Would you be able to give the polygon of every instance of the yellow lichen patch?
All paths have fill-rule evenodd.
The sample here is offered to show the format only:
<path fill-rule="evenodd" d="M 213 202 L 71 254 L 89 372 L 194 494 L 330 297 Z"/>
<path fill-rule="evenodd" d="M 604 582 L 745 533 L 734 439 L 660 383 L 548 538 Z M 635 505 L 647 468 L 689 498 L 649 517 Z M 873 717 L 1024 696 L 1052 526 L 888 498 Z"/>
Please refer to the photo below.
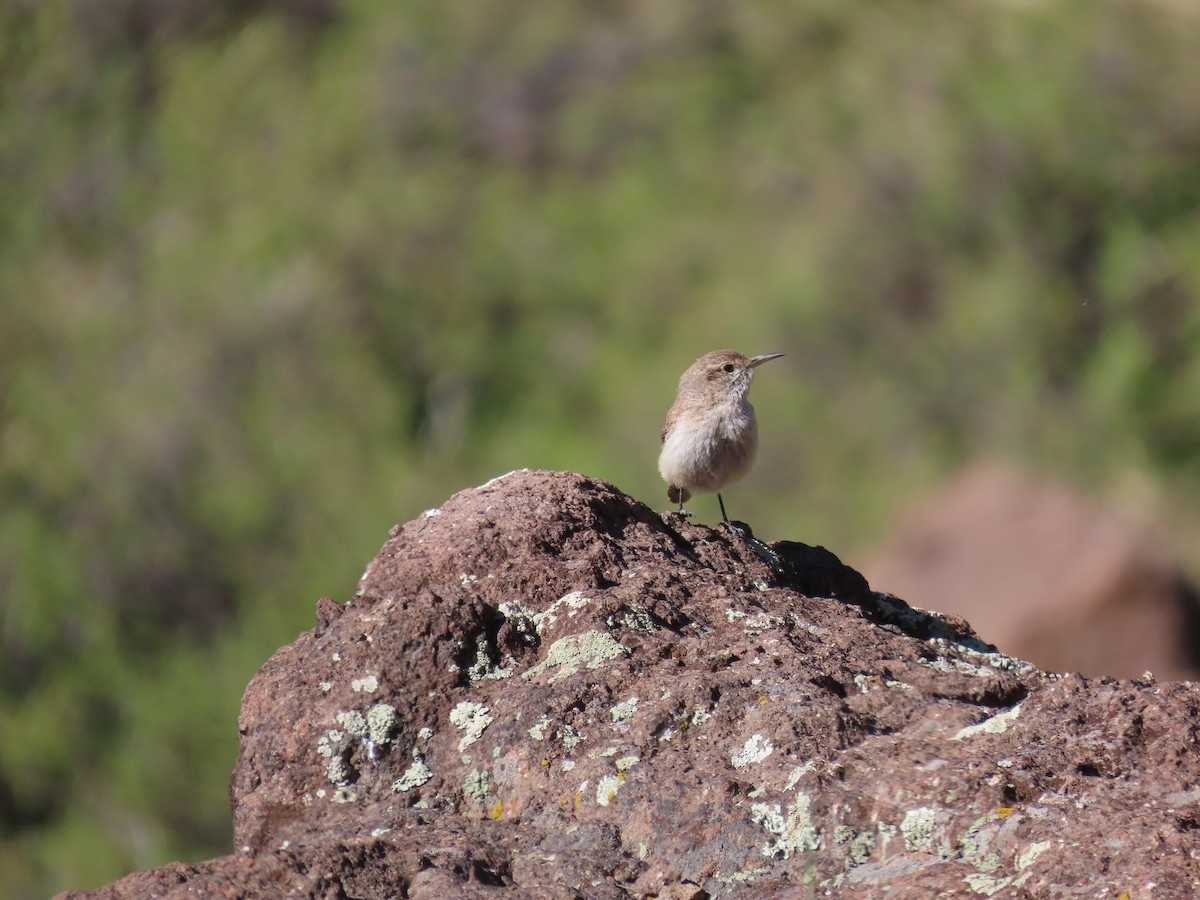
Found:
<path fill-rule="evenodd" d="M 1001 806 L 996 809 L 996 816 L 1001 819 L 1006 818 L 1016 810 L 1012 807 Z"/>
<path fill-rule="evenodd" d="M 550 764 L 550 759 L 547 757 L 543 757 L 540 761 L 540 765 L 547 768 Z"/>
<path fill-rule="evenodd" d="M 498 800 L 489 812 L 489 817 L 494 820 L 499 820 L 503 818 L 503 804 L 501 800 Z"/>

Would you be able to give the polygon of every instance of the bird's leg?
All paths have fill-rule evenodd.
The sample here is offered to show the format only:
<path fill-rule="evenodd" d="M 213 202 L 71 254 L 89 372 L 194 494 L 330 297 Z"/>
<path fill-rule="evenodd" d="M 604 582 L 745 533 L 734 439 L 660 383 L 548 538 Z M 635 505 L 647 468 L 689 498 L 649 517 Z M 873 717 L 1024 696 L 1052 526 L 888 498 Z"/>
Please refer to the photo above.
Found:
<path fill-rule="evenodd" d="M 722 514 L 722 521 L 725 523 L 730 523 L 726 513 L 721 495 L 718 492 L 717 496 Z"/>

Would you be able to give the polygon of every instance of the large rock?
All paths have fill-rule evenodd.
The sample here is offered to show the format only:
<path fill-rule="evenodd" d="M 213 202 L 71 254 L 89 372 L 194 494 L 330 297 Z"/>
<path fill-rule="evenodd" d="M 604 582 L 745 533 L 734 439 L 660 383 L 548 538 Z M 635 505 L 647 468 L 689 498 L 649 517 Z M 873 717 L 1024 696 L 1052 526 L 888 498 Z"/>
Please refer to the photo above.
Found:
<path fill-rule="evenodd" d="M 1066 485 L 1034 478 L 997 465 L 981 463 L 964 470 L 941 491 L 903 517 L 891 538 L 863 566 L 870 580 L 920 606 L 962 616 L 1005 651 L 1031 661 L 1045 670 L 1135 678 L 1147 671 L 1167 680 L 1200 677 L 1200 608 L 1195 591 L 1150 530 L 1115 511 L 1088 500 Z"/>
<path fill-rule="evenodd" d="M 610 898 L 1056 896 L 1190 898 L 1200 889 L 1196 836 L 1200 827 L 1200 689 L 1189 683 L 1162 684 L 1050 676 L 983 643 L 962 620 L 925 613 L 879 593 L 824 550 L 791 543 L 762 544 L 746 534 L 661 516 L 604 483 L 573 474 L 521 471 L 459 494 L 392 533 L 347 605 L 318 603 L 318 626 L 275 654 L 248 686 L 239 723 L 243 745 L 232 783 L 236 854 L 198 865 L 173 864 L 76 898 L 213 896 Z"/>

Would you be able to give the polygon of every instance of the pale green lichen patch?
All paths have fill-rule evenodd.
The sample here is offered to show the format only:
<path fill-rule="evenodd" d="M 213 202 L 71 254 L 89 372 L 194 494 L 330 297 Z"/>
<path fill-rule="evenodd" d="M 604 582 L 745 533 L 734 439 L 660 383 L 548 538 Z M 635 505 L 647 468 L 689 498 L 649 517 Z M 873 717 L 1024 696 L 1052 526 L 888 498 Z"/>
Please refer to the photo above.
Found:
<path fill-rule="evenodd" d="M 346 734 L 336 729 L 329 729 L 317 740 L 317 753 L 326 758 L 326 776 L 333 785 L 346 786 L 353 782 L 355 774 L 346 757 L 346 750 L 341 745 Z"/>
<path fill-rule="evenodd" d="M 340 754 L 335 754 L 330 758 L 326 768 L 326 774 L 330 782 L 339 786 L 349 785 L 353 781 L 354 771 L 345 758 Z"/>
<path fill-rule="evenodd" d="M 534 739 L 539 741 L 545 739 L 547 735 L 547 730 L 550 724 L 550 720 L 548 716 L 544 715 L 534 725 L 527 730 L 529 735 Z"/>
<path fill-rule="evenodd" d="M 613 706 L 610 710 L 613 723 L 620 723 L 632 717 L 636 712 L 638 704 L 638 698 L 634 696 Z"/>
<path fill-rule="evenodd" d="M 532 644 L 537 642 L 537 624 L 536 615 L 533 610 L 518 601 L 500 602 L 498 610 L 508 621 L 525 644 Z"/>
<path fill-rule="evenodd" d="M 585 738 L 574 726 L 567 724 L 559 728 L 556 733 L 565 750 L 569 751 L 573 751 Z"/>
<path fill-rule="evenodd" d="M 936 853 L 943 856 L 947 853 L 939 852 L 937 845 L 937 835 L 940 812 L 932 807 L 918 807 L 907 812 L 899 827 L 907 851 L 914 852 Z"/>
<path fill-rule="evenodd" d="M 752 764 L 760 763 L 774 752 L 774 746 L 770 739 L 756 733 L 748 739 L 740 750 L 733 754 L 730 761 L 735 769 L 740 769 Z"/>
<path fill-rule="evenodd" d="M 373 693 L 378 690 L 378 678 L 374 675 L 368 675 L 362 678 L 351 680 L 351 687 L 354 692 L 362 692 Z"/>
<path fill-rule="evenodd" d="M 462 783 L 464 794 L 478 805 L 486 805 L 491 781 L 489 773 L 483 769 L 473 769 L 466 774 Z"/>
<path fill-rule="evenodd" d="M 476 742 L 493 719 L 485 705 L 463 700 L 449 713 L 449 721 L 464 733 L 459 742 L 458 747 L 460 752 Z"/>
<path fill-rule="evenodd" d="M 481 637 L 477 643 L 475 660 L 467 669 L 468 680 L 474 682 L 485 679 L 498 680 L 509 678 L 513 675 L 511 671 L 492 662 L 490 646 L 487 640 Z"/>
<path fill-rule="evenodd" d="M 368 739 L 377 745 L 385 745 L 390 741 L 399 724 L 399 717 L 395 708 L 388 704 L 379 703 L 371 707 L 366 716 L 366 726 Z"/>
<path fill-rule="evenodd" d="M 414 750 L 414 761 L 399 779 L 393 783 L 392 788 L 394 792 L 405 792 L 425 784 L 433 777 L 433 773 L 419 753 Z"/>
<path fill-rule="evenodd" d="M 868 861 L 876 846 L 875 836 L 871 830 L 859 832 L 849 825 L 841 824 L 834 830 L 834 842 L 844 848 L 845 855 L 844 866 L 847 871 L 856 866 L 861 865 Z M 839 876 L 838 884 L 842 883 Z"/>
<path fill-rule="evenodd" d="M 629 649 L 617 641 L 608 632 L 593 630 L 565 637 L 550 645 L 545 659 L 524 674 L 523 678 L 530 678 L 542 671 L 557 667 L 558 671 L 548 679 L 550 683 L 569 677 L 584 669 L 598 669 L 606 662 L 628 653 Z"/>
<path fill-rule="evenodd" d="M 1018 704 L 1006 711 L 995 715 L 977 724 L 965 727 L 959 730 L 950 740 L 961 741 L 983 733 L 994 734 L 1003 733 L 1019 715 L 1022 707 Z"/>
<path fill-rule="evenodd" d="M 975 820 L 968 828 L 959 842 L 959 856 L 966 862 L 974 866 L 982 872 L 992 872 L 1000 866 L 1000 859 L 995 852 L 986 852 L 990 837 L 982 832 L 989 823 L 1001 820 L 999 814 L 994 811 L 987 815 Z"/>
<path fill-rule="evenodd" d="M 599 780 L 597 784 L 596 795 L 596 801 L 599 806 L 608 806 L 610 802 L 614 799 L 621 786 L 622 782 L 619 777 L 611 775 L 604 775 Z"/>
<path fill-rule="evenodd" d="M 648 610 L 637 605 L 626 611 L 623 616 L 623 622 L 629 628 L 636 631 L 649 634 L 657 632 L 658 628 Z"/>
<path fill-rule="evenodd" d="M 618 772 L 625 772 L 632 768 L 640 761 L 640 757 L 636 755 L 630 755 L 614 760 L 614 764 Z"/>
<path fill-rule="evenodd" d="M 821 847 L 821 835 L 811 815 L 812 797 L 803 792 L 798 792 L 793 803 L 788 804 L 786 812 L 777 804 L 756 803 L 751 806 L 751 818 L 754 823 L 770 834 L 775 836 L 775 840 L 763 846 L 762 856 L 787 858 L 798 851 L 815 851 Z"/>
<path fill-rule="evenodd" d="M 367 732 L 367 726 L 366 721 L 362 714 L 353 710 L 337 712 L 336 718 L 339 724 L 349 733 L 357 737 L 364 736 Z"/>

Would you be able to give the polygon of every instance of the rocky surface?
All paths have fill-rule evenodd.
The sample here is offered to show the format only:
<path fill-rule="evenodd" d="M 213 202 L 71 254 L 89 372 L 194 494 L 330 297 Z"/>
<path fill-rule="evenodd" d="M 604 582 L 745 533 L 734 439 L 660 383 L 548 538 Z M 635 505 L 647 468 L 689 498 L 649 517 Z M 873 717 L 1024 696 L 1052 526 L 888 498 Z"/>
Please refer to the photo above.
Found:
<path fill-rule="evenodd" d="M 1200 678 L 1200 597 L 1151 531 L 1116 511 L 1082 497 L 1067 485 L 1036 479 L 1004 467 L 981 462 L 963 471 L 939 492 L 903 517 L 892 538 L 863 565 L 867 576 L 915 605 L 963 616 L 999 647 L 1046 670 L 1134 678 L 1150 670 L 1160 679 Z"/>
<path fill-rule="evenodd" d="M 1200 754 L 1200 688 L 1190 683 L 1125 682 L 1046 674 L 985 645 L 963 620 L 923 613 L 880 593 L 824 550 L 789 543 L 761 544 L 747 534 L 660 515 L 606 484 L 573 474 L 521 471 L 460 494 L 393 532 L 348 603 L 319 602 L 317 627 L 278 651 L 247 687 L 239 723 L 242 750 L 231 784 L 236 854 L 197 865 L 171 864 L 76 898 L 219 896 L 356 898 L 785 897 L 1194 897 L 1200 889 Z"/>

